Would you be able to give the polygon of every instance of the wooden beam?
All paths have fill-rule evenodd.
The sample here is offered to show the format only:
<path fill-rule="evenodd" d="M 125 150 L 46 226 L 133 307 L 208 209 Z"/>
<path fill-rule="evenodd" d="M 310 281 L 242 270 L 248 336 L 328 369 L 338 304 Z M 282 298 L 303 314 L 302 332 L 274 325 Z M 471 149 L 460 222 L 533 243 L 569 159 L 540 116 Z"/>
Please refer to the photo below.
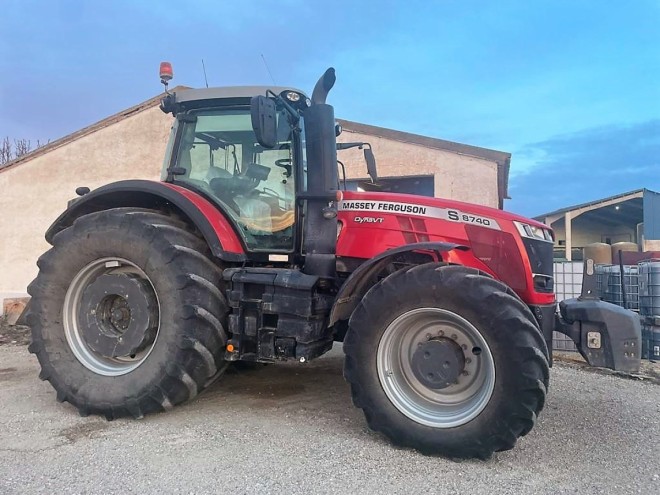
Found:
<path fill-rule="evenodd" d="M 557 214 L 545 217 L 544 221 L 545 225 L 550 226 L 550 227 L 557 221 L 563 218 L 564 214 L 562 212 L 561 214 Z"/>

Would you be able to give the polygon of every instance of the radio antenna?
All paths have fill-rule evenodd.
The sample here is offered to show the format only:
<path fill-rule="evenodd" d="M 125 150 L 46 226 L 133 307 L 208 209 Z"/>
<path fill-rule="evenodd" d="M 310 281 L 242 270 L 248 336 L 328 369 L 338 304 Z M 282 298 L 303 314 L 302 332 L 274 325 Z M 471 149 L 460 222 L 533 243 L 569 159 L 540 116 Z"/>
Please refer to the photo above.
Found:
<path fill-rule="evenodd" d="M 207 77 L 205 66 L 203 58 L 201 60 L 202 64 L 204 77 L 206 86 L 207 89 L 209 87 Z"/>
<path fill-rule="evenodd" d="M 265 58 L 263 54 L 261 54 L 261 57 L 263 61 L 265 67 L 272 81 L 273 85 L 276 85 L 276 83 L 268 65 Z"/>

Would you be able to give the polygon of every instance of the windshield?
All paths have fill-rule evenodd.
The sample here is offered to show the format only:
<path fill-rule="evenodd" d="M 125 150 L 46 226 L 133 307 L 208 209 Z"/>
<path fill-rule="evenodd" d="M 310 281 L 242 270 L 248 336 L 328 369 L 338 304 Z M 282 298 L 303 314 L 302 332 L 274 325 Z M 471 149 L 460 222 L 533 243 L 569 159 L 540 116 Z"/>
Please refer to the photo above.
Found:
<path fill-rule="evenodd" d="M 294 143 L 292 130 L 284 113 L 278 114 L 278 145 L 273 149 L 265 149 L 258 144 L 252 128 L 249 107 L 230 107 L 201 110 L 192 112 L 184 119 L 176 165 L 185 170 L 185 174 L 176 176 L 176 181 L 187 182 L 220 202 L 240 227 L 242 235 L 251 250 L 291 250 L 293 246 L 293 226 L 295 222 L 295 172 L 293 168 Z"/>

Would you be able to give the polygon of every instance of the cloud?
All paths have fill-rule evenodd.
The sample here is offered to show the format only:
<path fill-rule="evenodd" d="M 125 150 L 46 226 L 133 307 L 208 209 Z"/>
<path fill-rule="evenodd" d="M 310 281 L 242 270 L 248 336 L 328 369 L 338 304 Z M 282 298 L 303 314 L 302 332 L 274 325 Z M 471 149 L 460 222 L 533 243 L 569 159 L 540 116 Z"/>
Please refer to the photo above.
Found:
<path fill-rule="evenodd" d="M 535 164 L 524 171 L 513 171 L 510 180 L 510 194 L 513 199 L 507 203 L 507 209 L 530 216 L 534 216 L 574 204 L 593 200 L 641 188 L 660 190 L 660 120 L 651 120 L 631 125 L 600 127 L 570 134 L 556 136 L 547 140 L 526 145 L 513 158 L 513 166 L 518 156 L 523 162 Z"/>

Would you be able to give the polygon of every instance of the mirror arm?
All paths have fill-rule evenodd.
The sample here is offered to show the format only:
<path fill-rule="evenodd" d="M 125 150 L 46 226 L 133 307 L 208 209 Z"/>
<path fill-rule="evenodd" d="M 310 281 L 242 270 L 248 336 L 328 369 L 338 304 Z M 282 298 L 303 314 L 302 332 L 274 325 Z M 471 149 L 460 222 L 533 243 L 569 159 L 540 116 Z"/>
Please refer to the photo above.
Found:
<path fill-rule="evenodd" d="M 341 183 L 343 186 L 343 190 L 346 191 L 346 176 L 345 167 L 343 162 L 339 160 L 337 160 L 337 162 L 340 166 L 342 171 L 342 178 Z"/>
<path fill-rule="evenodd" d="M 337 148 L 337 150 L 344 150 L 356 147 L 358 147 L 358 149 L 362 149 L 363 146 L 369 143 L 357 142 L 349 142 L 347 143 L 338 143 L 336 144 Z"/>

